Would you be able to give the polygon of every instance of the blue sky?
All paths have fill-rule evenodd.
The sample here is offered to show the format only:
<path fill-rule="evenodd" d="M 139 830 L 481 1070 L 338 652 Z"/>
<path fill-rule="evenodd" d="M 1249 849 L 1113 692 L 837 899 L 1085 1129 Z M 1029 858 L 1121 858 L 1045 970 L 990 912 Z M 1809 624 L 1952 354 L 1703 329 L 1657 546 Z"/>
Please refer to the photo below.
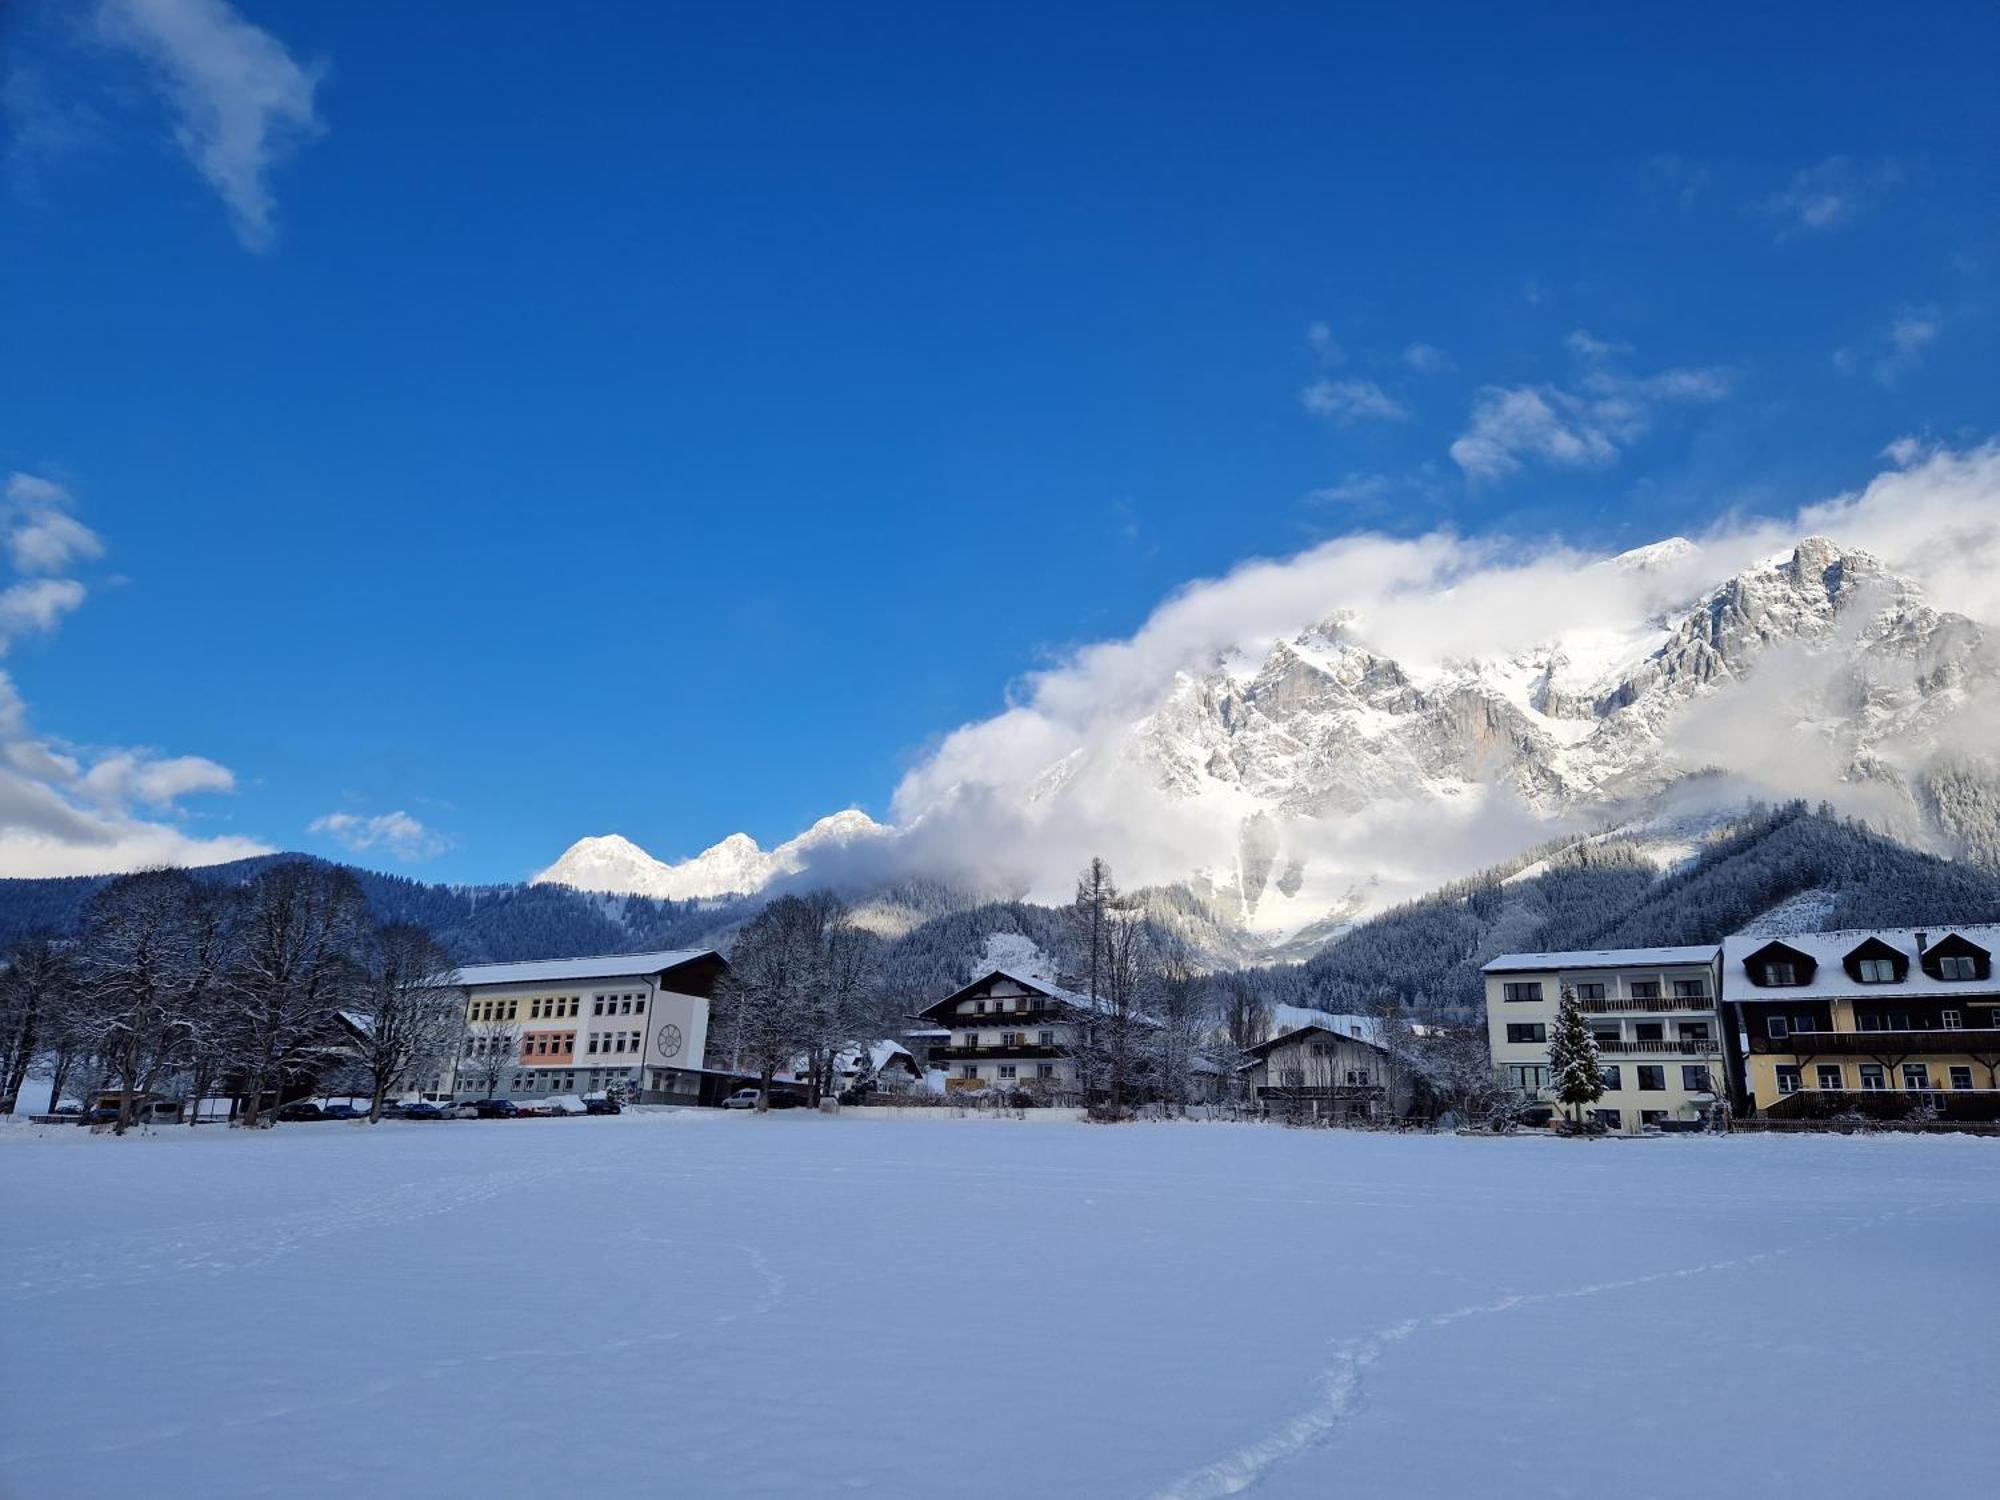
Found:
<path fill-rule="evenodd" d="M 1197 5 L 421 5 L 28 0 L 7 16 L 0 472 L 19 475 L 10 525 L 68 516 L 102 543 L 24 567 L 7 639 L 9 788 L 0 789 L 0 863 L 12 874 L 133 860 L 180 837 L 308 848 L 447 880 L 521 877 L 583 834 L 616 830 L 669 857 L 743 828 L 768 844 L 843 805 L 884 815 L 896 781 L 946 731 L 999 710 L 1010 683 L 1079 642 L 1127 635 L 1184 582 L 1356 528 L 1515 533 L 1618 548 L 1863 484 L 1899 436 L 1975 444 L 1995 435 L 2000 17 L 1989 5 L 1717 8 L 1266 7 L 1253 17 Z"/>

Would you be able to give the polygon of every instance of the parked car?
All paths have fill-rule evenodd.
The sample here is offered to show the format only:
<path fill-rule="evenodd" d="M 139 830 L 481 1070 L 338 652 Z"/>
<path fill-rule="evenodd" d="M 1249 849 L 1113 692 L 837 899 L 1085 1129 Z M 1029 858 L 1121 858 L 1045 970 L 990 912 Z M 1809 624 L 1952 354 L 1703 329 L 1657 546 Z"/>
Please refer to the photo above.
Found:
<path fill-rule="evenodd" d="M 587 1113 L 587 1107 L 581 1099 L 573 1095 L 557 1095 L 546 1099 L 544 1108 L 547 1114 L 557 1116 L 580 1116 Z"/>
<path fill-rule="evenodd" d="M 322 1109 L 321 1118 L 333 1120 L 349 1120 L 366 1118 L 368 1111 L 364 1108 L 349 1104 L 329 1104 Z"/>
<path fill-rule="evenodd" d="M 447 1106 L 448 1112 L 452 1118 L 464 1120 L 476 1119 L 480 1116 L 477 1105 L 471 1102 L 460 1102 Z"/>
<path fill-rule="evenodd" d="M 297 1101 L 282 1107 L 278 1112 L 277 1117 L 281 1122 L 298 1122 L 315 1121 L 327 1118 L 327 1113 L 322 1107 L 310 1101 Z"/>
<path fill-rule="evenodd" d="M 736 1091 L 724 1100 L 723 1107 L 729 1109 L 756 1109 L 760 1090 L 754 1087 L 747 1087 Z M 773 1089 L 767 1107 L 774 1110 L 799 1108 L 805 1102 L 794 1094 Z"/>
<path fill-rule="evenodd" d="M 400 1118 L 411 1120 L 443 1120 L 451 1117 L 446 1109 L 438 1104 L 427 1101 L 417 1101 L 404 1106 L 401 1112 Z"/>
<path fill-rule="evenodd" d="M 584 1100 L 586 1113 L 590 1115 L 619 1115 L 622 1111 L 622 1107 L 616 1099 L 605 1097 L 603 1098 L 592 1098 Z"/>
<path fill-rule="evenodd" d="M 526 1101 L 515 1101 L 515 1118 L 525 1118 L 545 1117 L 553 1113 L 546 1100 L 528 1100 Z"/>
<path fill-rule="evenodd" d="M 521 1112 L 518 1106 L 510 1099 L 487 1099 L 478 1101 L 475 1106 L 477 1119 L 508 1119 L 518 1117 Z"/>

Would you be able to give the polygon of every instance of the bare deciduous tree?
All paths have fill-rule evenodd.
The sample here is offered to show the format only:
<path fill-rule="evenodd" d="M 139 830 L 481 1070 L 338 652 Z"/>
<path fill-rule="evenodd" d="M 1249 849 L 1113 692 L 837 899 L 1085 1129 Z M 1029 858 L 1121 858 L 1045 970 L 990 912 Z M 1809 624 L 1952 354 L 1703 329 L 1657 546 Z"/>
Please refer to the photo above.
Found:
<path fill-rule="evenodd" d="M 455 1058 L 465 1031 L 465 992 L 456 984 L 456 968 L 449 956 L 421 926 L 397 923 L 380 929 L 371 942 L 364 995 L 357 1004 L 355 1053 L 367 1079 L 370 1096 L 369 1121 L 379 1121 L 386 1096 L 414 1080 L 434 1075 Z"/>

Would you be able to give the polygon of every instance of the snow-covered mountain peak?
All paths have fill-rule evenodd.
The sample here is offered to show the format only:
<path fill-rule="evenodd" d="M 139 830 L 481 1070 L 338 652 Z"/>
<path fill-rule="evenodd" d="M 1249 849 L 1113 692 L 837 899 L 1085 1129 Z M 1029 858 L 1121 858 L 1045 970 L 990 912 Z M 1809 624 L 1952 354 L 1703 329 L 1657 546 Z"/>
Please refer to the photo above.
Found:
<path fill-rule="evenodd" d="M 588 890 L 680 900 L 705 899 L 758 893 L 782 877 L 800 872 L 814 851 L 887 834 L 888 830 L 860 810 L 848 809 L 820 819 L 804 832 L 767 853 L 751 835 L 735 832 L 687 860 L 671 863 L 659 860 L 623 836 L 609 835 L 581 839 L 534 879 L 534 883 L 561 884 Z"/>

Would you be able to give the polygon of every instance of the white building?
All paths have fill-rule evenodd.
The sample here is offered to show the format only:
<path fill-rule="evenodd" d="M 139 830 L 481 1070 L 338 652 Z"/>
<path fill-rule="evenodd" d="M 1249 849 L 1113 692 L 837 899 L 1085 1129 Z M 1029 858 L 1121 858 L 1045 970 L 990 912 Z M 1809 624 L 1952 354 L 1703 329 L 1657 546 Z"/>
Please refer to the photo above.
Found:
<path fill-rule="evenodd" d="M 1649 1127 L 1694 1127 L 1727 1095 L 1724 1036 L 1718 1008 L 1720 947 L 1703 946 L 1502 955 L 1483 966 L 1491 1057 L 1503 1083 L 1553 1107 L 1547 1046 L 1563 989 L 1572 989 L 1597 1041 L 1606 1088 L 1591 1113 L 1609 1129 L 1631 1135 Z"/>
<path fill-rule="evenodd" d="M 931 1048 L 930 1061 L 947 1069 L 947 1090 L 977 1090 L 1002 1086 L 1033 1087 L 1056 1093 L 1072 1093 L 1077 1087 L 1075 1052 L 1080 1027 L 1097 1011 L 1089 997 L 1068 991 L 1046 980 L 997 968 L 920 1012 L 921 1018 L 951 1033 L 948 1042 Z"/>
<path fill-rule="evenodd" d="M 454 977 L 465 993 L 468 1035 L 449 1089 L 458 1098 L 509 1097 L 596 1092 L 622 1086 L 644 1103 L 695 1103 L 700 1096 L 713 989 L 728 965 L 714 950 L 679 950 L 465 966 Z"/>

